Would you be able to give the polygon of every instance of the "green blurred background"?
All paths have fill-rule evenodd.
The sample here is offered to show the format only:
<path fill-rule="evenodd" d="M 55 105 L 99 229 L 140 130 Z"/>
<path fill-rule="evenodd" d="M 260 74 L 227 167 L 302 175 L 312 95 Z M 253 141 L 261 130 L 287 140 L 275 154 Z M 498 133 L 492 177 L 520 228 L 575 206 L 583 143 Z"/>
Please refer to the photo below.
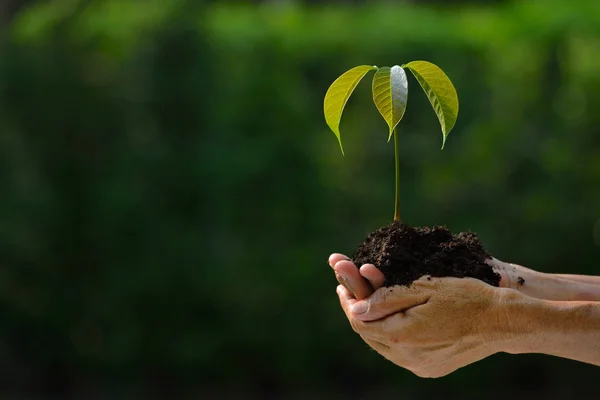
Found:
<path fill-rule="evenodd" d="M 447 225 L 453 232 L 475 230 L 493 256 L 543 271 L 600 274 L 600 1 L 311 1 L 217 2 L 150 0 L 46 1 L 4 0 L 0 16 L 0 399 L 369 399 L 373 398 L 562 399 L 600 390 L 598 368 L 553 357 L 497 355 L 438 380 L 420 379 L 371 352 L 347 324 L 335 294 L 336 282 L 326 262 L 330 252 L 351 253 L 367 234 L 390 221 L 393 213 L 393 146 L 387 142 L 387 127 L 373 106 L 367 81 L 359 85 L 341 120 L 346 157 L 323 121 L 322 100 L 328 85 L 341 73 L 358 64 L 395 65 L 422 58 L 440 65 L 455 83 L 461 102 L 459 120 L 442 152 L 438 121 L 414 79 L 406 115 L 400 126 L 403 219 L 411 225 Z"/>

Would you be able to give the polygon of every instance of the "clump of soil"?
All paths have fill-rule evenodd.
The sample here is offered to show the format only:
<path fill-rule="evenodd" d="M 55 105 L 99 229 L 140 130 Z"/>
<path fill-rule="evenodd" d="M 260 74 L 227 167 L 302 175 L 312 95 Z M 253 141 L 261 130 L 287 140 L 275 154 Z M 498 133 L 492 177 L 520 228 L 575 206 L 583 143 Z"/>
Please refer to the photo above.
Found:
<path fill-rule="evenodd" d="M 485 261 L 491 258 L 474 233 L 461 233 L 454 235 L 444 227 L 418 227 L 414 228 L 395 220 L 387 226 L 381 228 L 370 234 L 353 255 L 353 262 L 359 266 L 369 263 L 373 264 L 381 270 L 385 277 L 384 286 L 402 285 L 407 286 L 421 277 L 427 275 L 434 277 L 467 277 L 476 278 L 494 286 L 499 286 L 500 276 Z"/>

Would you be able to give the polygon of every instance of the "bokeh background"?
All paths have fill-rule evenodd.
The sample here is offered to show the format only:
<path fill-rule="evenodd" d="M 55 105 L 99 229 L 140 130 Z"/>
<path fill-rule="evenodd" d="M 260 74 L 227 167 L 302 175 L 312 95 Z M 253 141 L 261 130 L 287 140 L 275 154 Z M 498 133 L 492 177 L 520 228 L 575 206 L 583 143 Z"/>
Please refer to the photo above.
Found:
<path fill-rule="evenodd" d="M 322 99 L 330 82 L 356 64 L 395 65 L 422 58 L 440 65 L 452 79 L 460 95 L 460 116 L 443 152 L 437 119 L 412 75 L 408 109 L 400 128 L 403 220 L 412 225 L 445 225 L 455 232 L 474 230 L 495 257 L 547 272 L 600 274 L 600 2 L 596 1 L 271 1 L 255 2 L 142 0 L 50 1 L 3 0 L 0 17 L 0 399 L 423 399 L 447 397 L 469 399 L 563 399 L 600 390 L 597 367 L 541 355 L 497 355 L 438 380 L 420 379 L 371 352 L 347 324 L 335 295 L 336 282 L 326 261 L 331 251 L 351 254 L 368 233 L 389 222 L 393 214 L 393 147 L 387 140 L 387 128 L 371 102 L 369 78 L 360 84 L 347 107 L 341 126 L 347 156 L 342 155 L 322 116 Z"/>

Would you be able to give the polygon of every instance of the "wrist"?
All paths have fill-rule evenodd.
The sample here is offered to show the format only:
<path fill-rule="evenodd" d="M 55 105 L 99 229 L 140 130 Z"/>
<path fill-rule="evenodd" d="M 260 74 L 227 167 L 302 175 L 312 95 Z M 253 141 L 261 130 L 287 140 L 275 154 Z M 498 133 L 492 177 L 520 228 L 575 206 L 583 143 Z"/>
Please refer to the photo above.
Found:
<path fill-rule="evenodd" d="M 571 279 L 567 276 L 545 273 L 532 270 L 516 264 L 506 263 L 494 259 L 493 265 L 495 269 L 501 276 L 501 286 L 514 289 L 529 296 L 540 299 L 562 301 L 600 301 L 600 285 L 579 280 Z"/>
<path fill-rule="evenodd" d="M 546 313 L 546 301 L 538 298 L 532 297 L 513 289 L 507 288 L 498 290 L 497 298 L 492 307 L 493 322 L 488 327 L 490 334 L 490 339 L 496 352 L 503 352 L 513 354 L 518 354 L 531 352 L 532 348 L 531 344 L 536 339 L 541 340 L 537 327 L 539 315 Z"/>
<path fill-rule="evenodd" d="M 600 331 L 600 303 L 581 301 L 554 301 L 533 298 L 517 291 L 509 289 L 499 289 L 498 301 L 493 304 L 492 312 L 495 317 L 489 327 L 491 338 L 495 351 L 513 354 L 536 353 L 557 356 L 596 364 L 600 363 L 600 349 L 597 345 L 598 335 Z"/>

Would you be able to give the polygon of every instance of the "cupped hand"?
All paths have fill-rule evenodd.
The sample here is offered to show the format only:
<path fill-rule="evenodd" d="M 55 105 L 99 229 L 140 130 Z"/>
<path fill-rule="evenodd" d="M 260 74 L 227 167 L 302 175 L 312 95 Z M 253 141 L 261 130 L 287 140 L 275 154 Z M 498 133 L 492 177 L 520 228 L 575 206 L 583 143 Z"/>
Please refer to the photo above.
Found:
<path fill-rule="evenodd" d="M 497 323 L 496 305 L 501 300 L 500 292 L 506 289 L 496 288 L 476 279 L 468 278 L 435 278 L 423 277 L 416 281 L 409 287 L 399 286 L 380 288 L 365 300 L 357 300 L 351 292 L 341 285 L 337 289 L 341 305 L 353 329 L 374 349 L 383 356 L 397 365 L 409 370 L 421 377 L 438 377 L 446 375 L 464 366 L 489 356 L 497 351 L 489 340 L 489 327 Z"/>
<path fill-rule="evenodd" d="M 539 299 L 559 301 L 574 301 L 574 307 L 583 301 L 600 301 L 600 282 L 594 277 L 546 274 L 495 259 L 487 261 L 501 277 L 500 287 L 496 288 L 476 279 L 468 278 L 440 278 L 422 277 L 409 287 L 398 286 L 384 287 L 384 276 L 374 265 L 368 264 L 358 268 L 345 256 L 337 253 L 330 256 L 329 261 L 339 283 L 337 291 L 343 309 L 352 327 L 372 348 L 391 361 L 423 377 L 437 377 L 446 375 L 462 367 L 502 350 L 507 345 L 504 331 L 513 324 L 512 317 L 508 311 L 511 299 L 518 295 L 522 299 Z"/>
<path fill-rule="evenodd" d="M 503 288 L 509 288 L 521 291 L 533 297 L 548 299 L 564 300 L 564 288 L 548 283 L 548 278 L 539 272 L 531 270 L 516 264 L 506 263 L 494 258 L 486 261 L 501 278 L 499 286 Z M 384 274 L 372 264 L 366 264 L 358 268 L 347 256 L 334 252 L 329 258 L 328 263 L 334 270 L 337 280 L 353 294 L 355 298 L 360 300 L 365 298 L 384 285 Z"/>

